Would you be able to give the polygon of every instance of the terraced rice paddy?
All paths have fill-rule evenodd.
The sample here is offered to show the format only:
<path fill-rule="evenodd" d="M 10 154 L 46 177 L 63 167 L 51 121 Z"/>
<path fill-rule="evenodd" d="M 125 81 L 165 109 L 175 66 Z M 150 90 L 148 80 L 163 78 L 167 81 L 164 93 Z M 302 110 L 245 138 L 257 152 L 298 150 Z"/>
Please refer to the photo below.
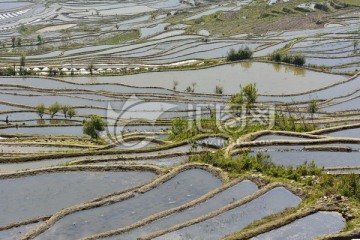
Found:
<path fill-rule="evenodd" d="M 1 189 L 2 197 L 1 204 L 2 210 L 1 225 L 5 225 L 14 222 L 18 222 L 44 215 L 52 214 L 62 208 L 76 204 L 84 201 L 90 199 L 107 194 L 120 191 L 133 186 L 140 185 L 152 179 L 154 175 L 150 173 L 145 174 L 140 172 L 123 172 L 106 172 L 102 173 L 92 172 L 71 172 L 69 173 L 57 173 L 19 178 L 20 179 L 6 179 L 2 180 Z M 19 206 L 23 204 L 24 208 L 19 211 Z"/>
<path fill-rule="evenodd" d="M 344 225 L 344 221 L 340 215 L 336 213 L 328 212 L 319 212 L 312 215 L 305 217 L 294 222 L 288 225 L 265 234 L 259 236 L 251 239 L 257 240 L 264 239 L 276 239 L 290 237 L 290 235 L 292 239 L 310 239 L 321 235 L 335 233 L 339 231 Z M 312 232 L 309 231 L 311 228 Z"/>
<path fill-rule="evenodd" d="M 140 239 L 355 239 L 360 237 L 360 43 L 360 26 L 359 3 L 355 0 L 227 1 L 194 0 L 74 1 L 0 1 L 0 240 Z M 251 53 L 249 57 L 232 61 L 231 49 Z"/>

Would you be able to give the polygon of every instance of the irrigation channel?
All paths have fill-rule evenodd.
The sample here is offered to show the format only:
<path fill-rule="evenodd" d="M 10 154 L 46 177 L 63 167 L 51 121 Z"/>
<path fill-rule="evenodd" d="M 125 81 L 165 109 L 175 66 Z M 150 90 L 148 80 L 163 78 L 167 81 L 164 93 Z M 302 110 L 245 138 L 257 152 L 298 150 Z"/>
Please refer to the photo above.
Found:
<path fill-rule="evenodd" d="M 348 239 L 360 237 L 360 26 L 359 4 L 350 0 L 308 2 L 299 0 L 285 1 L 227 0 L 214 2 L 209 0 L 59 1 L 28 0 L 30 1 L 0 0 L 0 240 L 127 239 Z M 247 49 L 252 52 L 252 58 L 233 61 L 227 59 L 230 50 Z M 306 60 L 305 64 L 286 63 L 286 56 L 300 56 Z M 102 127 L 90 133 L 84 129 L 95 119 Z M 250 102 L 249 90 L 252 86 L 256 96 L 254 101 Z M 280 53 L 282 61 L 273 60 Z"/>

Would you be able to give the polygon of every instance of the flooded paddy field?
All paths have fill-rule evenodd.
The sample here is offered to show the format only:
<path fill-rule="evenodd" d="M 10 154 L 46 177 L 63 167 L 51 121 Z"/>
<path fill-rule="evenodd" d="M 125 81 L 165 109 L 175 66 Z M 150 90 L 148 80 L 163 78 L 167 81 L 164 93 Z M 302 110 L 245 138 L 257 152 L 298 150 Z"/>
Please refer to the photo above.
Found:
<path fill-rule="evenodd" d="M 357 239 L 360 235 L 360 130 L 360 27 L 359 3 L 355 0 L 229 1 L 192 0 L 78 1 L 8 1 L 0 1 L 0 239 L 8 240 L 53 239 L 228 239 Z"/>
<path fill-rule="evenodd" d="M 242 226 L 246 226 L 254 220 L 281 210 L 288 207 L 294 207 L 300 203 L 300 199 L 283 188 L 276 188 L 253 201 L 244 205 L 221 214 L 215 217 L 183 229 L 159 237 L 156 239 L 162 239 L 177 238 L 186 239 L 201 238 L 205 237 L 209 239 L 218 239 L 239 230 Z M 281 199 L 286 199 L 285 201 L 281 201 Z M 227 223 L 224 227 L 223 223 Z"/>
<path fill-rule="evenodd" d="M 128 225 L 154 213 L 179 206 L 197 198 L 221 185 L 221 181 L 211 174 L 204 171 L 195 169 L 186 171 L 181 173 L 172 179 L 156 188 L 136 197 L 111 205 L 93 209 L 83 212 L 75 213 L 64 218 L 55 224 L 53 228 L 40 235 L 36 238 L 40 239 L 57 238 L 77 238 L 106 231 L 111 230 Z M 82 230 L 71 231 L 74 220 Z M 148 208 L 146 202 L 153 202 L 152 208 Z M 120 211 L 123 213 L 121 217 L 114 213 Z M 98 211 L 103 217 L 99 218 Z M 198 181 L 193 181 L 195 177 Z M 206 185 L 201 184 L 206 182 Z"/>
<path fill-rule="evenodd" d="M 328 234 L 335 233 L 341 230 L 344 226 L 344 220 L 340 214 L 331 212 L 319 212 L 314 214 L 298 220 L 286 226 L 258 236 L 251 239 L 257 240 L 264 239 L 278 239 L 283 237 L 287 237 L 291 236 L 292 239 L 309 239 L 323 235 Z M 309 228 L 312 229 L 312 233 L 308 231 Z"/>
<path fill-rule="evenodd" d="M 77 204 L 90 199 L 114 192 L 117 192 L 130 187 L 143 184 L 151 180 L 155 176 L 151 173 L 131 172 L 67 172 L 63 173 L 56 173 L 10 179 L 3 179 L 1 186 L 2 197 L 4 196 L 1 201 L 2 213 L 1 225 L 6 225 L 15 222 L 19 222 L 40 216 L 52 214 L 62 208 Z M 26 205 L 19 213 L 18 208 L 22 203 Z M 42 205 L 46 201 L 46 207 Z M 66 196 L 65 199 L 59 196 Z"/>

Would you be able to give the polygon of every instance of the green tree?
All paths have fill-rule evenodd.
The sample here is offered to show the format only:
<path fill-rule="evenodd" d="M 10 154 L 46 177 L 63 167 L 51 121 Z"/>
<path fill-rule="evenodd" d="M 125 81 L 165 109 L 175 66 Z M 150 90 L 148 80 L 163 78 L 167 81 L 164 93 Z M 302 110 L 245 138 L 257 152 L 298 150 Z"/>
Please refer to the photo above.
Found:
<path fill-rule="evenodd" d="M 253 107 L 257 100 L 258 96 L 258 91 L 256 87 L 256 83 L 252 83 L 254 84 L 249 84 L 242 88 L 242 92 L 244 97 L 244 99 L 246 106 L 246 110 L 248 111 Z"/>
<path fill-rule="evenodd" d="M 281 62 L 282 60 L 282 54 L 279 52 L 277 51 L 273 53 L 269 56 L 269 60 L 277 62 Z"/>
<path fill-rule="evenodd" d="M 355 55 L 357 53 L 357 49 L 359 44 L 359 40 L 354 40 L 353 43 L 354 51 Z"/>
<path fill-rule="evenodd" d="M 221 94 L 219 95 L 223 94 L 224 90 L 223 92 L 223 88 L 224 87 L 220 86 L 217 85 L 215 89 L 215 94 Z"/>
<path fill-rule="evenodd" d="M 314 115 L 319 111 L 319 107 L 318 100 L 316 99 L 312 99 L 309 103 L 307 109 L 308 113 L 311 115 L 311 119 L 312 119 L 313 126 L 315 126 L 314 123 Z"/>
<path fill-rule="evenodd" d="M 179 83 L 178 81 L 173 81 L 173 91 L 176 91 L 177 89 L 177 87 Z"/>
<path fill-rule="evenodd" d="M 227 54 L 227 61 L 236 61 L 236 50 L 233 48 L 231 48 Z"/>
<path fill-rule="evenodd" d="M 92 63 L 90 63 L 87 68 L 89 71 L 91 76 L 92 75 L 93 75 L 94 64 Z"/>
<path fill-rule="evenodd" d="M 43 41 L 43 39 L 41 35 L 38 35 L 37 38 L 38 41 L 38 45 L 42 45 Z"/>
<path fill-rule="evenodd" d="M 195 91 L 195 87 L 197 86 L 196 82 L 192 82 L 191 86 L 192 84 L 192 93 L 196 92 Z"/>
<path fill-rule="evenodd" d="M 189 121 L 181 117 L 174 119 L 171 124 L 170 132 L 169 137 L 171 139 L 185 139 L 193 135 L 193 129 L 190 128 L 189 123 L 190 125 Z"/>
<path fill-rule="evenodd" d="M 49 106 L 48 110 L 51 116 L 51 118 L 55 118 L 53 117 L 61 110 L 61 106 L 60 104 L 56 102 L 56 103 Z"/>
<path fill-rule="evenodd" d="M 100 116 L 92 116 L 90 120 L 85 120 L 83 123 L 83 133 L 90 136 L 90 137 L 94 139 L 98 139 L 100 135 L 101 132 L 105 130 L 105 123 Z"/>
<path fill-rule="evenodd" d="M 256 86 L 255 82 L 254 84 L 249 84 L 244 87 L 240 87 L 240 93 L 232 95 L 230 101 L 231 106 L 230 107 L 231 110 L 241 110 L 243 105 L 245 104 L 246 110 L 248 112 L 249 112 L 256 102 L 258 97 L 258 91 L 256 87 Z"/>
<path fill-rule="evenodd" d="M 230 101 L 231 104 L 230 109 L 233 110 L 241 110 L 243 103 L 244 105 L 244 99 L 243 94 L 241 91 L 240 93 L 232 95 Z"/>
<path fill-rule="evenodd" d="M 41 119 L 42 119 L 45 113 L 46 109 L 44 104 L 41 104 L 36 107 L 36 112 L 39 116 Z"/>
<path fill-rule="evenodd" d="M 19 37 L 17 40 L 17 46 L 20 47 L 22 46 L 22 38 Z"/>
<path fill-rule="evenodd" d="M 227 61 L 235 61 L 247 59 L 251 59 L 253 55 L 253 52 L 247 46 L 240 48 L 237 52 L 236 50 L 232 48 L 228 53 L 226 59 L 227 57 Z"/>
<path fill-rule="evenodd" d="M 62 105 L 61 108 L 62 113 L 63 113 L 65 118 L 67 118 L 68 112 L 70 108 L 70 107 L 66 105 Z"/>
<path fill-rule="evenodd" d="M 76 115 L 76 112 L 74 108 L 73 107 L 69 107 L 68 111 L 68 115 L 71 120 L 72 118 L 73 117 Z"/>
<path fill-rule="evenodd" d="M 14 35 L 11 39 L 12 43 L 12 48 L 15 48 L 16 44 L 16 39 Z"/>
<path fill-rule="evenodd" d="M 26 64 L 26 58 L 23 54 L 20 58 L 20 75 L 23 75 L 24 73 L 24 68 Z"/>
<path fill-rule="evenodd" d="M 278 51 L 275 51 L 275 52 L 269 55 L 268 58 L 269 60 L 277 62 L 283 62 L 296 65 L 297 66 L 301 66 L 305 65 L 306 61 L 305 57 L 303 55 L 299 54 L 292 55 L 284 54 Z"/>
<path fill-rule="evenodd" d="M 305 57 L 301 55 L 294 55 L 292 59 L 292 62 L 289 62 L 297 66 L 303 66 L 306 62 Z"/>

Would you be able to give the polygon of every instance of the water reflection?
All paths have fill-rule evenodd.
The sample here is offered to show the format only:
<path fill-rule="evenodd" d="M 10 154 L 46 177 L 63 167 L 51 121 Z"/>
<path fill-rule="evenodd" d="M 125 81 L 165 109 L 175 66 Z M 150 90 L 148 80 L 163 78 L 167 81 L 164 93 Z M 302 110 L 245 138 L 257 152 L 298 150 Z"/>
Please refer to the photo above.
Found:
<path fill-rule="evenodd" d="M 273 67 L 276 72 L 280 72 L 281 68 L 282 70 L 282 65 L 278 64 L 273 64 Z"/>
<path fill-rule="evenodd" d="M 43 119 L 38 119 L 36 120 L 37 124 L 38 125 L 45 125 L 45 120 Z"/>
<path fill-rule="evenodd" d="M 204 69 L 184 71 L 175 72 L 155 72 L 138 74 L 123 76 L 98 76 L 96 80 L 100 83 L 121 83 L 129 86 L 142 87 L 160 87 L 168 89 L 173 89 L 174 81 L 178 82 L 177 90 L 183 91 L 195 82 L 196 86 L 195 91 L 201 93 L 214 93 L 215 85 L 223 86 L 225 94 L 230 94 L 237 93 L 239 84 L 245 85 L 256 82 L 260 94 L 279 94 L 286 93 L 288 94 L 299 93 L 324 87 L 336 82 L 344 80 L 345 77 L 290 67 L 282 67 L 277 73 L 273 64 L 254 62 L 241 62 Z M 123 86 L 103 85 L 95 86 L 86 86 L 87 89 L 96 90 L 101 89 L 120 92 L 129 91 L 135 92 L 144 91 L 139 89 L 131 89 Z M 89 83 L 89 77 L 74 77 L 73 81 L 79 83 Z M 304 76 L 306 70 L 306 79 Z"/>
<path fill-rule="evenodd" d="M 296 76 L 300 76 L 305 77 L 306 73 L 305 69 L 301 68 L 293 68 L 294 72 L 295 77 Z"/>
<path fill-rule="evenodd" d="M 246 61 L 248 62 L 241 62 L 240 64 L 242 68 L 246 69 L 250 69 L 252 66 L 252 62 Z"/>
<path fill-rule="evenodd" d="M 49 121 L 51 125 L 59 125 L 61 122 L 61 120 L 55 119 L 50 119 Z"/>

